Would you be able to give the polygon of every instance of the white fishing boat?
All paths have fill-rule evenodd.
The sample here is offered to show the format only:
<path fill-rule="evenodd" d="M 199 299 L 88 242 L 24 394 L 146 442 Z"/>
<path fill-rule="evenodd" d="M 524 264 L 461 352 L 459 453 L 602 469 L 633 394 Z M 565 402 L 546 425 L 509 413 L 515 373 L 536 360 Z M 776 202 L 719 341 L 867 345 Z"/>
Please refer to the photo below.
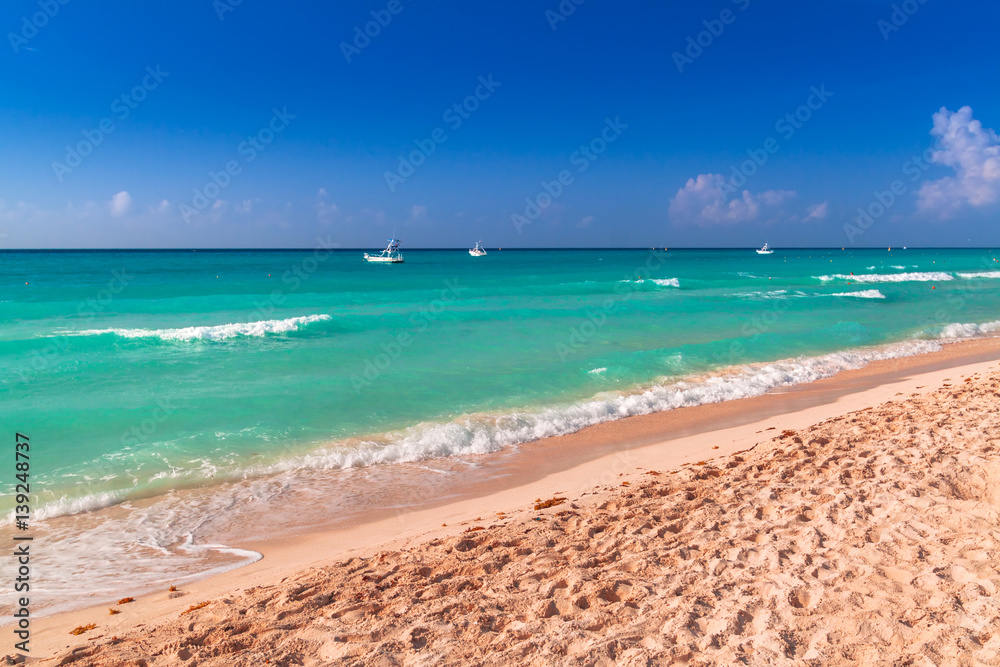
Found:
<path fill-rule="evenodd" d="M 469 250 L 469 254 L 474 257 L 485 256 L 487 253 L 485 249 L 481 246 L 481 241 L 476 243 L 474 248 Z"/>
<path fill-rule="evenodd" d="M 757 254 L 766 255 L 772 254 L 774 252 L 769 247 L 769 243 L 765 243 L 761 249 L 756 250 Z"/>
<path fill-rule="evenodd" d="M 404 259 L 399 250 L 399 241 L 395 239 L 389 239 L 387 247 L 380 253 L 376 255 L 371 255 L 365 252 L 363 256 L 365 262 L 386 263 L 403 263 Z"/>

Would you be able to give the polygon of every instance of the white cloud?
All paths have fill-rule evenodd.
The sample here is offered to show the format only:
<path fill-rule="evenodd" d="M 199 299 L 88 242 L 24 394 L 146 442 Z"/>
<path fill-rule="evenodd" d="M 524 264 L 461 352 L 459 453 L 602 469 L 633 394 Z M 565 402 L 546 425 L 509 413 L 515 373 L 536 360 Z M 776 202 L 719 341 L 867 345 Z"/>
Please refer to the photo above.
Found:
<path fill-rule="evenodd" d="M 812 205 L 807 208 L 807 214 L 804 221 L 815 220 L 821 220 L 826 218 L 828 213 L 828 202 L 823 202 L 823 203 Z"/>
<path fill-rule="evenodd" d="M 956 174 L 925 183 L 918 192 L 918 209 L 947 217 L 955 213 L 965 204 L 978 208 L 995 203 L 1000 195 L 1000 137 L 991 129 L 982 127 L 981 122 L 973 119 L 973 110 L 968 106 L 964 106 L 954 113 L 943 107 L 933 115 L 933 128 L 930 133 L 937 139 L 937 149 L 933 154 L 931 162 L 952 168 Z"/>
<path fill-rule="evenodd" d="M 150 214 L 163 214 L 167 212 L 170 208 L 170 204 L 168 200 L 164 199 L 156 206 L 150 206 L 148 210 Z"/>
<path fill-rule="evenodd" d="M 319 198 L 325 198 L 327 195 L 327 191 L 326 189 L 321 187 L 318 191 L 317 196 Z"/>
<path fill-rule="evenodd" d="M 411 220 L 417 220 L 423 218 L 426 214 L 427 210 L 426 206 L 414 204 L 411 208 Z"/>
<path fill-rule="evenodd" d="M 8 207 L 5 202 L 0 202 L 0 220 L 9 223 L 21 222 L 22 221 L 36 219 L 42 211 L 36 206 L 23 201 L 18 201 L 14 207 Z"/>
<path fill-rule="evenodd" d="M 339 211 L 339 210 L 336 204 L 319 201 L 315 207 L 318 221 L 324 225 L 328 225 L 333 223 Z"/>
<path fill-rule="evenodd" d="M 132 199 L 127 191 L 123 191 L 114 195 L 109 202 L 109 207 L 111 215 L 117 217 L 121 216 L 128 212 L 131 207 Z"/>
<path fill-rule="evenodd" d="M 580 220 L 577 226 L 581 228 L 586 228 L 592 225 L 595 219 L 594 216 L 586 216 Z"/>
<path fill-rule="evenodd" d="M 216 199 L 208 210 L 205 211 L 208 222 L 214 224 L 219 223 L 225 219 L 229 219 L 232 208 L 227 200 L 220 199 Z"/>
<path fill-rule="evenodd" d="M 731 190 L 723 176 L 719 174 L 703 174 L 687 181 L 686 185 L 680 189 L 671 201 L 668 215 L 672 219 L 679 222 L 697 223 L 703 226 L 737 224 L 757 219 L 764 208 L 777 208 L 797 194 L 793 191 L 766 191 L 756 195 L 745 189 L 737 198 L 730 199 L 727 190 Z"/>
<path fill-rule="evenodd" d="M 254 200 L 248 200 L 243 200 L 241 204 L 238 204 L 235 208 L 236 211 L 242 213 L 246 213 L 248 214 L 252 212 L 254 204 Z"/>
<path fill-rule="evenodd" d="M 757 196 L 760 202 L 767 206 L 777 207 L 796 196 L 796 192 L 783 190 L 777 191 L 764 191 Z M 749 193 L 747 190 L 743 192 L 745 198 Z"/>

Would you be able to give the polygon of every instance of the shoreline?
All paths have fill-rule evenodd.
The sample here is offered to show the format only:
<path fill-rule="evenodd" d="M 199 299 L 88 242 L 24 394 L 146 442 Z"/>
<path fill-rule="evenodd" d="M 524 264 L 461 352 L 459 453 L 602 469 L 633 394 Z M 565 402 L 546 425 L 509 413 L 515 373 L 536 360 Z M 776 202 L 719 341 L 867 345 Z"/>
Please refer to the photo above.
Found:
<path fill-rule="evenodd" d="M 645 469 L 674 470 L 687 464 L 729 455 L 773 437 L 771 430 L 798 429 L 888 400 L 897 394 L 929 393 L 953 374 L 982 372 L 1000 359 L 1000 338 L 983 338 L 946 344 L 938 352 L 875 362 L 863 368 L 807 384 L 791 386 L 762 396 L 655 413 L 589 426 L 573 434 L 553 437 L 522 445 L 510 456 L 483 455 L 501 460 L 487 470 L 490 480 L 471 479 L 447 498 L 397 510 L 381 510 L 358 516 L 338 527 L 274 540 L 255 540 L 230 546 L 261 552 L 265 558 L 255 563 L 182 586 L 181 595 L 170 597 L 166 591 L 140 596 L 135 603 L 122 606 L 120 615 L 107 616 L 106 603 L 55 614 L 33 621 L 32 657 L 64 651 L 90 637 L 96 640 L 172 619 L 195 603 L 232 596 L 240 589 L 271 584 L 314 567 L 344 559 L 417 544 L 461 533 L 475 519 L 523 511 L 535 499 L 561 495 L 575 498 Z M 68 629 L 96 621 L 100 627 L 79 640 L 67 634 Z"/>
<path fill-rule="evenodd" d="M 508 459 L 554 443 L 572 447 L 582 434 L 601 433 L 600 437 L 586 437 L 588 447 L 620 449 L 651 443 L 664 438 L 703 432 L 708 428 L 718 428 L 720 417 L 728 426 L 744 423 L 752 401 L 759 402 L 753 409 L 764 409 L 776 415 L 827 400 L 842 391 L 855 391 L 861 386 L 873 386 L 861 378 L 886 375 L 893 370 L 912 372 L 954 363 L 954 358 L 989 358 L 990 352 L 980 350 L 995 344 L 1000 351 L 1000 334 L 990 333 L 971 338 L 949 339 L 917 339 L 854 348 L 766 362 L 753 362 L 674 379 L 662 386 L 670 387 L 694 377 L 694 386 L 701 386 L 708 377 L 738 378 L 733 369 L 745 368 L 758 369 L 802 359 L 812 361 L 841 353 L 848 354 L 869 350 L 882 350 L 911 342 L 923 342 L 940 346 L 937 351 L 906 353 L 902 356 L 869 361 L 863 367 L 837 371 L 832 376 L 767 389 L 763 394 L 707 402 L 689 406 L 665 408 L 651 413 L 617 417 L 579 427 L 577 431 L 504 445 L 500 449 L 483 454 L 454 452 L 417 460 L 397 460 L 342 468 L 306 467 L 285 472 L 271 463 L 265 464 L 266 472 L 253 471 L 250 477 L 225 477 L 216 483 L 186 482 L 176 488 L 115 497 L 112 502 L 46 517 L 46 522 L 113 511 L 126 504 L 144 507 L 155 504 L 175 493 L 206 497 L 216 490 L 249 482 L 264 482 L 290 472 L 302 475 L 302 483 L 315 482 L 325 476 L 363 471 L 447 468 L 450 461 L 471 461 L 473 477 L 479 469 L 491 469 L 485 480 L 507 475 Z M 339 519 L 334 524 L 312 523 L 292 528 L 288 534 L 295 535 L 331 528 L 342 523 Z M 623 396 L 640 396 L 661 385 L 655 383 L 623 391 Z M 247 543 L 246 539 L 226 536 L 225 545 L 235 547 Z M 829 383 L 842 380 L 851 388 L 830 391 Z M 593 402 L 600 394 L 574 400 L 573 405 Z M 420 498 L 415 503 L 402 505 L 407 511 L 413 506 L 427 506 L 426 498 Z M 787 395 L 786 403 L 774 403 L 768 396 Z M 709 419 L 703 419 L 699 413 L 709 410 L 719 411 Z M 363 521 L 368 523 L 375 510 L 366 510 Z M 594 457 L 588 454 L 574 459 L 579 462 Z M 363 440 L 370 436 L 353 436 L 348 440 Z M 384 506 L 384 497 L 379 496 L 377 505 Z M 459 494 L 470 493 L 466 485 Z"/>

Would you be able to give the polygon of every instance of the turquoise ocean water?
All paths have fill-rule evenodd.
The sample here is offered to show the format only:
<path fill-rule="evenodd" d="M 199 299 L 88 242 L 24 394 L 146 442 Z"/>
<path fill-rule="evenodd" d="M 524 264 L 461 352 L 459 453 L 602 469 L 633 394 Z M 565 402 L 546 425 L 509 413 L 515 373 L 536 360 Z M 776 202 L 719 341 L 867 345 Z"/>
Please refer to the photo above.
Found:
<path fill-rule="evenodd" d="M 365 265 L 359 251 L 1 252 L 0 317 L 0 421 L 9 440 L 17 430 L 32 437 L 33 520 L 48 531 L 50 594 L 72 598 L 72 559 L 95 547 L 109 559 L 126 551 L 146 568 L 150 584 L 197 550 L 207 511 L 220 515 L 279 479 L 282 490 L 321 474 L 333 485 L 342 472 L 378 465 L 384 478 L 392 464 L 498 452 L 530 440 L 625 416 L 752 395 L 834 374 L 878 359 L 933 350 L 945 341 L 1000 331 L 1000 265 L 993 250 L 778 250 L 766 257 L 749 250 L 670 250 L 496 251 L 475 259 L 465 251 L 405 251 L 405 265 Z M 6 478 L 0 516 L 11 531 L 13 473 Z M 196 489 L 202 508 L 197 516 L 180 510 L 177 497 Z M 107 513 L 98 524 L 85 520 L 97 510 Z"/>

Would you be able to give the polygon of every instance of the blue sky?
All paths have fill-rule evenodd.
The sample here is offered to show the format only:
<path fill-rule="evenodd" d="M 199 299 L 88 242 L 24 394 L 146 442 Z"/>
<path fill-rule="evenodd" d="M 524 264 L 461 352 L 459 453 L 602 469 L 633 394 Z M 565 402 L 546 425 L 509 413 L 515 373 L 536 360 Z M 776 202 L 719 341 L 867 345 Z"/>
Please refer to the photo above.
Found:
<path fill-rule="evenodd" d="M 830 3 L 748 0 L 655 3 L 557 0 L 472 3 L 411 0 L 298 4 L 290 8 L 252 0 L 182 0 L 164 7 L 129 2 L 9 1 L 1 10 L 0 77 L 0 247 L 311 247 L 320 236 L 346 247 L 375 247 L 395 231 L 406 247 L 468 246 L 480 238 L 488 247 L 607 246 L 773 246 L 998 245 L 1000 241 L 1000 103 L 996 83 L 1000 58 L 993 44 L 1000 8 L 995 2 L 838 0 Z"/>

